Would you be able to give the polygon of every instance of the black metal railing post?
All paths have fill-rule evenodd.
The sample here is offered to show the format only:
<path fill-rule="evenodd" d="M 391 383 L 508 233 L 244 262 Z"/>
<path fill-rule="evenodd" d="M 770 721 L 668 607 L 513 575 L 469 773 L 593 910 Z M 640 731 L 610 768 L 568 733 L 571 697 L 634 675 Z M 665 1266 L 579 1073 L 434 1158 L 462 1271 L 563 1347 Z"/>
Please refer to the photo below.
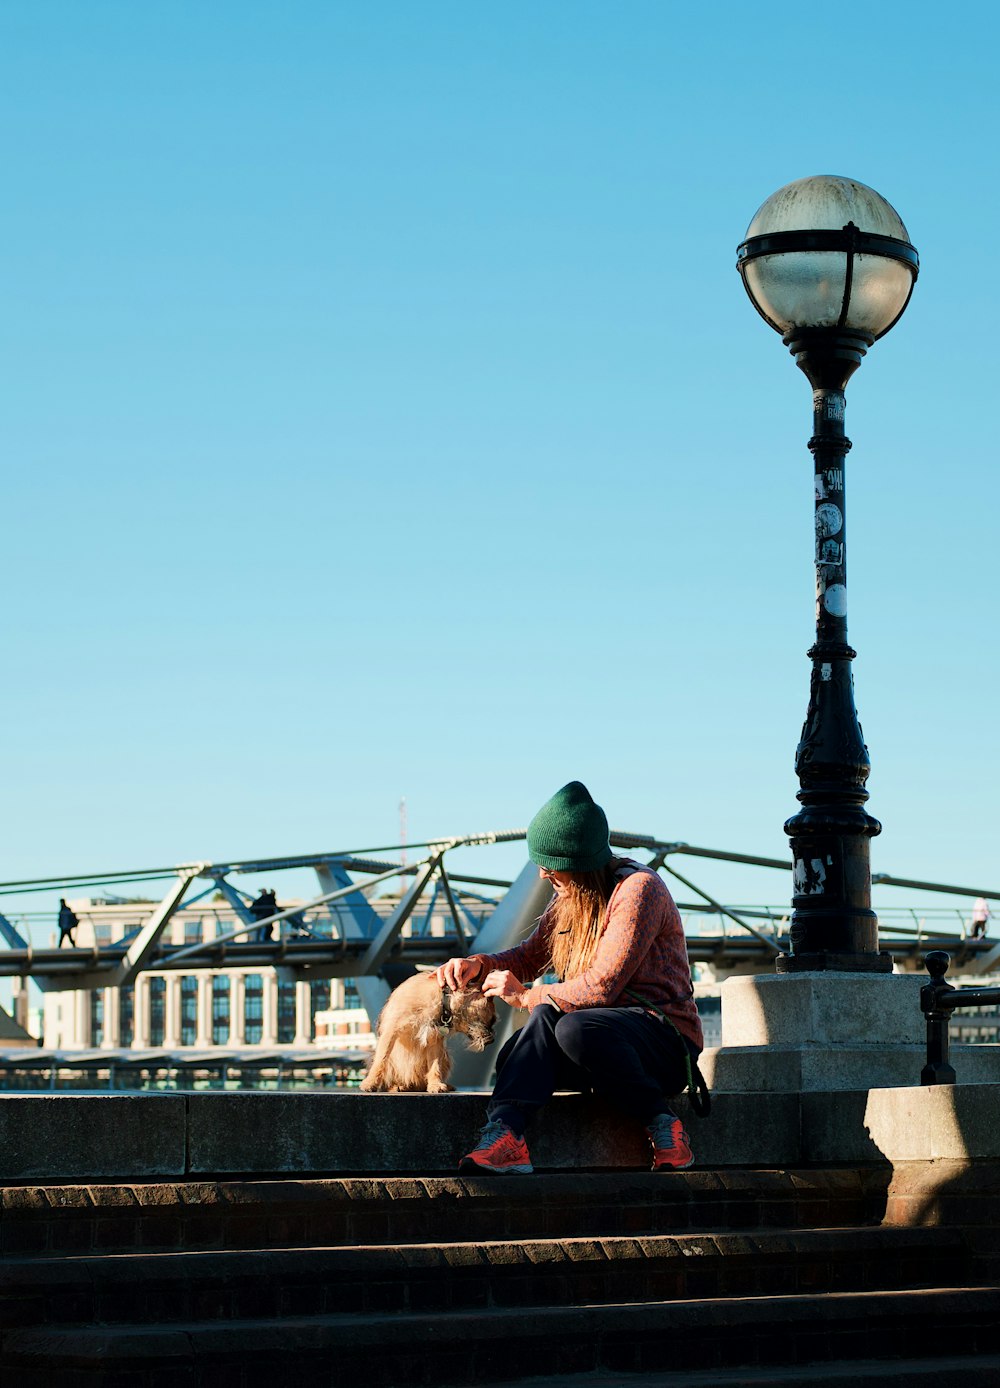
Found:
<path fill-rule="evenodd" d="M 946 951 L 933 951 L 925 957 L 925 966 L 932 980 L 920 989 L 920 1006 L 926 1017 L 927 1039 L 927 1062 L 921 1072 L 921 1085 L 955 1084 L 956 1074 L 949 1060 L 949 1025 L 951 1010 L 942 1006 L 942 998 L 957 991 L 943 980 L 951 959 Z"/>
<path fill-rule="evenodd" d="M 950 963 L 950 955 L 944 951 L 931 951 L 924 961 L 932 980 L 920 989 L 920 1005 L 927 1022 L 927 1063 L 921 1071 L 921 1085 L 956 1084 L 956 1073 L 949 1060 L 949 1024 L 952 1010 L 965 1007 L 978 1007 L 1000 1003 L 1000 987 L 988 988 L 955 988 L 943 980 Z"/>

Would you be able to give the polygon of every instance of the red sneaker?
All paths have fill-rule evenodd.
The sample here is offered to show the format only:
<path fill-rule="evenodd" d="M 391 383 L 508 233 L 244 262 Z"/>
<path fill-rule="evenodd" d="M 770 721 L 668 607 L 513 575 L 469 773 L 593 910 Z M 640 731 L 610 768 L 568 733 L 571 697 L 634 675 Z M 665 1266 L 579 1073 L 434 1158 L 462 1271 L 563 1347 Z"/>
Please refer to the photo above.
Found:
<path fill-rule="evenodd" d="M 653 1144 L 653 1171 L 683 1169 L 692 1165 L 694 1158 L 689 1144 L 689 1140 L 680 1120 L 671 1114 L 656 1115 L 646 1130 Z"/>
<path fill-rule="evenodd" d="M 463 1173 L 481 1174 L 532 1173 L 533 1169 L 525 1139 L 516 1137 L 510 1128 L 499 1120 L 492 1120 L 483 1127 L 478 1145 L 459 1162 L 459 1171 Z"/>

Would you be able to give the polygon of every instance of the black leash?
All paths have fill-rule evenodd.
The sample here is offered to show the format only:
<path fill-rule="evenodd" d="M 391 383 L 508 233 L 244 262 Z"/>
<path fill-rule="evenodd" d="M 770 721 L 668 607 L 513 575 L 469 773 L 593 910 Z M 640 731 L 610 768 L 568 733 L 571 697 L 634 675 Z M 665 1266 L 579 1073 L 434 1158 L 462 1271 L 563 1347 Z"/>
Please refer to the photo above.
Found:
<path fill-rule="evenodd" d="M 453 1023 L 453 1017 L 451 1001 L 453 995 L 452 990 L 446 985 L 442 985 L 441 1010 L 437 1026 L 444 1032 L 450 1031 Z"/>
<path fill-rule="evenodd" d="M 686 1086 L 692 1110 L 699 1118 L 708 1117 L 711 1109 L 711 1096 L 706 1082 L 696 1060 L 692 1056 L 686 1040 L 673 1022 L 663 1009 L 631 989 L 624 989 L 624 995 L 655 1014 L 670 1028 L 681 1043 L 685 1062 L 687 1082 Z"/>

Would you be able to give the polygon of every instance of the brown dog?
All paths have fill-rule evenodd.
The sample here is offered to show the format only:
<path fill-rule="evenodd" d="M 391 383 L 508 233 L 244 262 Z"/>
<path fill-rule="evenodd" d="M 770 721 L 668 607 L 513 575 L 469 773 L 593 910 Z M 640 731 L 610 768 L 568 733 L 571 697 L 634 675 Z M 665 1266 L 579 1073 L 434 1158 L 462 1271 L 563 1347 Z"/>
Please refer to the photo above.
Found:
<path fill-rule="evenodd" d="M 445 1042 L 450 1033 L 464 1033 L 471 1049 L 479 1052 L 492 1043 L 496 1009 L 493 1000 L 485 997 L 479 988 L 453 992 L 438 984 L 433 972 L 421 972 L 406 980 L 394 990 L 379 1017 L 377 1025 L 377 1043 L 370 1069 L 359 1087 L 366 1091 L 425 1091 L 429 1093 L 449 1092 L 452 1088 L 447 1082 L 452 1062 Z"/>

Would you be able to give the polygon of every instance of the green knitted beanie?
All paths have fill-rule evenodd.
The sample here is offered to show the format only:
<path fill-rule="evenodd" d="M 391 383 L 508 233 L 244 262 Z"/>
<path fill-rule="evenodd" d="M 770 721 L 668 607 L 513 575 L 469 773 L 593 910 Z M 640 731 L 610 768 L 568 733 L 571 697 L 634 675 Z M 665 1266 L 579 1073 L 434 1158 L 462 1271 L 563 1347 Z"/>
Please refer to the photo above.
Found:
<path fill-rule="evenodd" d="M 609 826 L 604 811 L 594 801 L 585 786 L 574 780 L 562 788 L 542 807 L 530 822 L 527 833 L 529 857 L 538 866 L 556 871 L 581 872 L 595 871 L 605 865 L 613 856 L 609 841 Z"/>

